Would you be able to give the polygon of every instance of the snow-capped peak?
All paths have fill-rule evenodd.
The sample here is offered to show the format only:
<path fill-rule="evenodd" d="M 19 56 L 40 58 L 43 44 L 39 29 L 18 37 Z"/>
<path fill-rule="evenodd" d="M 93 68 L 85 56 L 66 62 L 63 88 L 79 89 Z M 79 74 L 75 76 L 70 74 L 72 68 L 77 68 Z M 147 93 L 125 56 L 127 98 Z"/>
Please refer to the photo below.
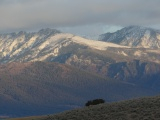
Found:
<path fill-rule="evenodd" d="M 112 33 L 108 33 L 101 35 L 100 34 L 99 40 L 110 42 L 116 43 L 122 45 L 133 47 L 137 47 L 150 48 L 160 48 L 160 31 L 158 30 L 157 30 L 150 28 L 138 26 L 129 26 L 117 31 L 118 32 Z"/>

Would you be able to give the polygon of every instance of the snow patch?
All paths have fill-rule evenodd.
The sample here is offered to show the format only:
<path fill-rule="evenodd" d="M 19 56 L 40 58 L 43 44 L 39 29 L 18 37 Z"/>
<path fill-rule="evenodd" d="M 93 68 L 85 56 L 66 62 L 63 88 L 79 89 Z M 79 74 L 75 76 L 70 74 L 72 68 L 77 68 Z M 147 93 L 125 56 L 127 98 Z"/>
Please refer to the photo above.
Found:
<path fill-rule="evenodd" d="M 49 41 L 45 41 L 45 42 L 41 44 L 38 48 L 40 50 L 44 49 L 45 47 L 49 45 Z"/>
<path fill-rule="evenodd" d="M 147 52 L 153 53 L 160 54 L 160 49 L 158 50 L 147 50 Z"/>
<path fill-rule="evenodd" d="M 129 56 L 123 51 L 118 51 L 118 54 L 126 56 Z"/>
<path fill-rule="evenodd" d="M 32 47 L 36 40 L 38 36 L 34 36 L 27 42 L 26 42 L 24 46 L 26 47 L 24 48 L 28 47 Z"/>
<path fill-rule="evenodd" d="M 139 45 L 145 48 L 150 48 L 149 42 L 151 41 L 149 41 L 150 37 L 150 32 L 151 31 L 147 30 L 144 35 L 142 39 L 141 45 Z"/>
<path fill-rule="evenodd" d="M 140 57 L 141 57 L 142 53 L 143 52 L 139 50 L 135 52 L 134 55 Z"/>
<path fill-rule="evenodd" d="M 10 52 L 12 52 L 13 48 L 16 47 L 17 47 L 18 41 L 16 40 L 14 40 L 10 46 L 9 49 Z"/>
<path fill-rule="evenodd" d="M 101 50 L 107 50 L 108 47 L 125 48 L 130 48 L 130 47 L 118 45 L 113 43 L 106 42 L 93 40 L 89 40 L 78 36 L 74 36 L 73 38 L 72 36 L 72 41 L 77 43 L 89 46 L 89 47 Z"/>
<path fill-rule="evenodd" d="M 157 34 L 157 38 L 160 42 L 160 34 Z"/>

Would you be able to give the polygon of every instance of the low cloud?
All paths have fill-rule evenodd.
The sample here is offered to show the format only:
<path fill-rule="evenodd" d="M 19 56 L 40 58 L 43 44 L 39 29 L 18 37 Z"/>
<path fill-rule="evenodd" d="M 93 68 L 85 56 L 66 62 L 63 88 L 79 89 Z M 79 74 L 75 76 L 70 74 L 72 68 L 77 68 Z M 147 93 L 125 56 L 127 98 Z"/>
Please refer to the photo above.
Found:
<path fill-rule="evenodd" d="M 130 25 L 142 25 L 147 26 L 160 24 L 160 6 L 159 8 L 160 1 L 158 0 L 102 0 L 80 0 L 82 1 L 74 0 L 1 0 L 0 3 L 0 31 L 27 29 L 25 30 L 37 29 L 47 27 L 68 27 L 85 25 L 101 23 L 109 25 L 127 26 Z"/>

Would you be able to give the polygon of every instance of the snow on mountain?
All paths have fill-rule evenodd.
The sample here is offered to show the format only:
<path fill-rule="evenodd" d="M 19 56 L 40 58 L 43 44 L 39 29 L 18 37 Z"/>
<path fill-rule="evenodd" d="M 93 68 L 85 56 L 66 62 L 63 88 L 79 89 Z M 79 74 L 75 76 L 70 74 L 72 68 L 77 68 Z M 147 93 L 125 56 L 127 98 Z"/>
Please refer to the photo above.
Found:
<path fill-rule="evenodd" d="M 108 42 L 104 42 L 93 40 L 89 40 L 78 36 L 74 36 L 73 38 L 72 36 L 72 41 L 77 43 L 86 45 L 92 48 L 98 49 L 101 50 L 107 50 L 108 47 L 125 48 L 130 48 L 126 46 L 123 46 L 116 44 Z"/>
<path fill-rule="evenodd" d="M 127 46 L 134 47 L 151 48 L 160 48 L 160 31 L 158 30 L 156 30 L 149 28 L 137 26 L 129 26 L 117 31 L 117 32 L 112 33 L 108 33 L 100 35 L 99 40 L 105 41 L 107 42 L 111 42 L 122 45 Z"/>
<path fill-rule="evenodd" d="M 83 49 L 87 51 L 86 47 L 100 51 L 106 54 L 117 61 L 119 59 L 143 59 L 156 62 L 156 63 L 160 63 L 158 55 L 159 50 L 155 49 L 156 50 L 150 49 L 146 50 L 139 48 L 132 47 L 115 44 L 110 42 L 91 40 L 71 34 L 67 33 L 62 33 L 58 30 L 52 29 L 46 28 L 48 29 L 43 29 L 38 32 L 29 33 L 21 31 L 22 32 L 16 33 L 4 34 L 0 35 L 0 62 L 3 63 L 14 62 L 18 61 L 19 62 L 40 61 L 53 61 L 56 59 L 57 62 L 64 61 L 62 62 L 66 61 L 70 56 L 71 58 L 75 55 L 77 56 L 79 49 Z"/>
<path fill-rule="evenodd" d="M 83 45 L 92 48 L 100 50 L 105 50 L 109 47 L 128 48 L 128 47 L 115 44 L 106 42 L 91 40 L 86 39 L 72 34 L 61 33 L 60 31 L 52 29 L 46 28 L 48 29 L 43 29 L 38 32 L 32 33 L 27 33 L 22 31 L 18 33 L 4 34 L 0 35 L 0 61 L 4 63 L 8 62 L 19 61 L 43 61 L 50 57 L 55 57 L 59 55 L 59 50 L 63 47 L 67 46 L 72 43 Z"/>

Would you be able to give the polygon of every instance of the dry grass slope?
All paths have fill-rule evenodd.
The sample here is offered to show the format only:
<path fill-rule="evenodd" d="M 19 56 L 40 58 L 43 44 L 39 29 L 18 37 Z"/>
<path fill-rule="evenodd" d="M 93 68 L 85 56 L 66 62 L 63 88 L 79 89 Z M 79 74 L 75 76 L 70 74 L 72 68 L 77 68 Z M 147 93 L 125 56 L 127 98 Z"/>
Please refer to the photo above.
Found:
<path fill-rule="evenodd" d="M 149 98 L 145 98 L 133 100 L 119 102 L 108 104 L 102 104 L 94 106 L 82 108 L 83 109 L 78 109 L 54 115 L 50 115 L 41 117 L 33 117 L 27 118 L 21 119 L 23 118 L 17 119 L 11 119 L 14 120 L 159 120 L 160 118 L 160 97 L 151 97 Z"/>

